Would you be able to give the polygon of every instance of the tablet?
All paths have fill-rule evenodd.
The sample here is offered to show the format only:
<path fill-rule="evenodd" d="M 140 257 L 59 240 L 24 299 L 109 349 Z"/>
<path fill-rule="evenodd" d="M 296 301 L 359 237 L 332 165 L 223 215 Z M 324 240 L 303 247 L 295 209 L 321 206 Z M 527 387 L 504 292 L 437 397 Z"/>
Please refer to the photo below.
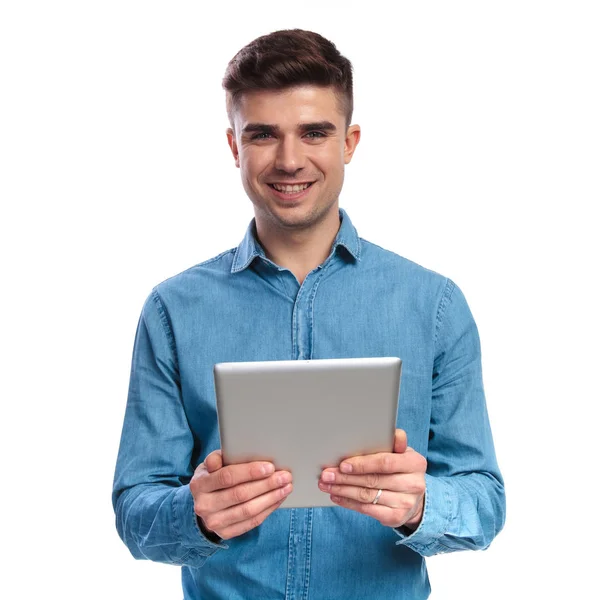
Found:
<path fill-rule="evenodd" d="M 224 465 L 261 460 L 272 461 L 277 468 L 292 471 L 293 490 L 280 508 L 334 506 L 328 495 L 317 488 L 322 468 L 337 466 L 344 458 L 385 451 L 392 452 L 400 389 L 401 359 L 394 357 L 378 358 L 329 359 L 228 363 L 214 365 L 214 373 L 219 429 Z"/>

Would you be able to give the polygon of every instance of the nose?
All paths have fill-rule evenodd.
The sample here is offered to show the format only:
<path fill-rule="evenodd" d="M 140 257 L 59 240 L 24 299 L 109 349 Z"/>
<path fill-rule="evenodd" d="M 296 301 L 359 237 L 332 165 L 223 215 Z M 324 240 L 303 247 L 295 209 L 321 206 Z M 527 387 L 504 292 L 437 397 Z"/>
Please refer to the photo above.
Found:
<path fill-rule="evenodd" d="M 304 167 L 305 158 L 302 146 L 302 142 L 298 138 L 290 136 L 285 136 L 279 142 L 275 162 L 275 166 L 277 170 L 282 171 L 289 174 L 293 174 Z"/>

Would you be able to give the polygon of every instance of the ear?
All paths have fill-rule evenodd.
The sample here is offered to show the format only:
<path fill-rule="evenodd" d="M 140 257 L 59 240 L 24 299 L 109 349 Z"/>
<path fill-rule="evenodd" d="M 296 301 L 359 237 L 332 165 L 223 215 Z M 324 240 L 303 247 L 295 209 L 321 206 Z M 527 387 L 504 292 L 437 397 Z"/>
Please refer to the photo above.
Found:
<path fill-rule="evenodd" d="M 240 166 L 238 149 L 235 134 L 232 128 L 228 128 L 226 132 L 228 144 L 230 148 L 234 158 L 236 167 L 239 168 Z"/>
<path fill-rule="evenodd" d="M 344 160 L 345 164 L 349 164 L 352 158 L 357 145 L 359 143 L 361 134 L 360 125 L 351 125 L 348 129 L 346 134 L 344 150 Z"/>

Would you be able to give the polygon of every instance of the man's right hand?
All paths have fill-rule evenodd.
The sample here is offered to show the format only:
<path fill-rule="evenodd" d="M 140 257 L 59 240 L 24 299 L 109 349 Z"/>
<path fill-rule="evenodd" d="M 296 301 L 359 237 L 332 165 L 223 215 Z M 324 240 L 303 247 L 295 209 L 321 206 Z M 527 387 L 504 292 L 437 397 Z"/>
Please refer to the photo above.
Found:
<path fill-rule="evenodd" d="M 292 490 L 291 473 L 287 471 L 275 471 L 273 463 L 261 461 L 233 465 L 223 466 L 221 450 L 216 450 L 207 456 L 204 462 L 197 467 L 190 483 L 190 489 L 194 499 L 194 511 L 201 520 L 205 528 L 225 540 L 238 536 L 258 526 L 282 503 Z"/>

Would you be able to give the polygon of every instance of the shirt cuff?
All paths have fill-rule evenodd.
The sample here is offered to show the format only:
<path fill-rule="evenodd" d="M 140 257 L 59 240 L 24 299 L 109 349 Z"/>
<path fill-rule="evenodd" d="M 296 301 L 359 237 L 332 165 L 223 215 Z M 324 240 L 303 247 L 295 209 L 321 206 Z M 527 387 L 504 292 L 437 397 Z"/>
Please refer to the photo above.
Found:
<path fill-rule="evenodd" d="M 207 557 L 222 549 L 227 549 L 228 547 L 224 542 L 214 543 L 205 536 L 198 525 L 194 508 L 193 498 L 188 484 L 177 489 L 174 495 L 173 501 L 174 527 L 182 544 L 195 553 L 202 556 Z"/>
<path fill-rule="evenodd" d="M 457 501 L 455 492 L 452 486 L 443 479 L 425 474 L 426 486 L 423 514 L 421 521 L 417 529 L 410 534 L 406 528 L 395 528 L 394 530 L 400 538 L 395 545 L 404 545 L 423 556 L 428 556 L 448 552 L 448 548 L 439 543 L 449 529 L 449 525 L 457 513 Z"/>

